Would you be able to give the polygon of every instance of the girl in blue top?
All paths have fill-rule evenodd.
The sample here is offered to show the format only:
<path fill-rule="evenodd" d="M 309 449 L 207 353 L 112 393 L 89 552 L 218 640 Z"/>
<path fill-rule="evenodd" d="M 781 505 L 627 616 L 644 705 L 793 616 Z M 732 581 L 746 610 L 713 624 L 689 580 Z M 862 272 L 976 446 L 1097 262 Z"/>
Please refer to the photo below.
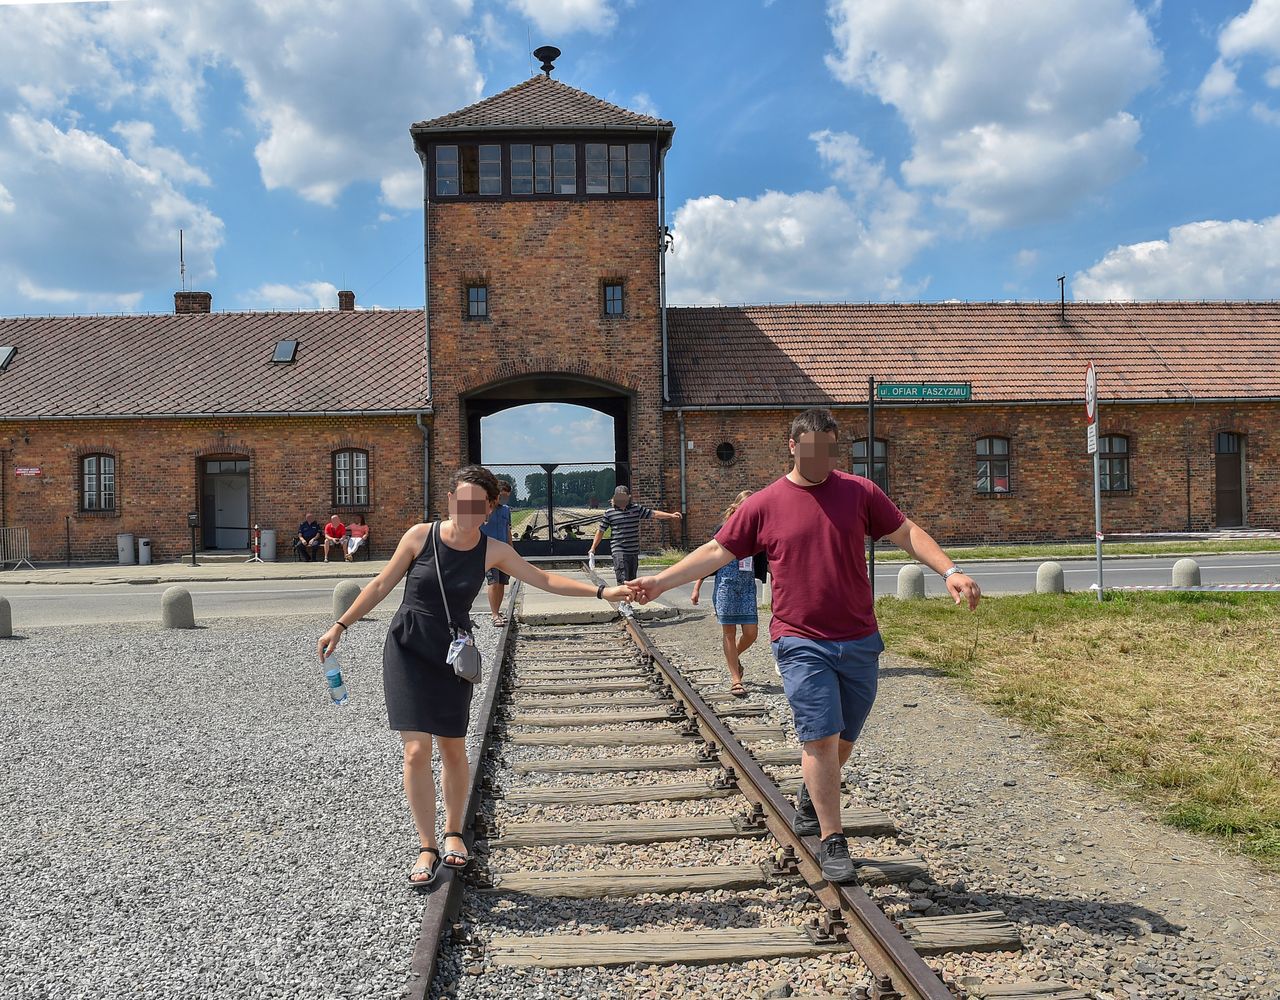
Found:
<path fill-rule="evenodd" d="M 722 628 L 722 646 L 732 682 L 731 693 L 736 697 L 746 697 L 740 655 L 758 639 L 758 619 L 756 589 L 756 561 L 762 556 L 729 562 L 719 569 L 714 576 L 712 604 L 718 621 Z M 754 491 L 745 490 L 737 495 L 724 513 L 721 527 Z M 694 583 L 691 600 L 695 606 L 699 603 L 702 579 Z M 713 535 L 721 529 L 718 525 Z"/>

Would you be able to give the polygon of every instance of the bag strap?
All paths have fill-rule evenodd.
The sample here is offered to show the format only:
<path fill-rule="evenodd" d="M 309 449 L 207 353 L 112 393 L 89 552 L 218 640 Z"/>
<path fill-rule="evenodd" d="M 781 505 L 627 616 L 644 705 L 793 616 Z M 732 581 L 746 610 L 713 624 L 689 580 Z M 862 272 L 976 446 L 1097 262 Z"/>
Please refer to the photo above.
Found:
<path fill-rule="evenodd" d="M 453 617 L 444 586 L 440 566 L 440 555 L 436 528 L 440 522 L 434 522 L 429 529 L 433 548 L 433 561 L 443 603 L 451 630 L 456 634 L 461 631 L 469 634 L 469 630 L 460 629 L 453 621 Z"/>

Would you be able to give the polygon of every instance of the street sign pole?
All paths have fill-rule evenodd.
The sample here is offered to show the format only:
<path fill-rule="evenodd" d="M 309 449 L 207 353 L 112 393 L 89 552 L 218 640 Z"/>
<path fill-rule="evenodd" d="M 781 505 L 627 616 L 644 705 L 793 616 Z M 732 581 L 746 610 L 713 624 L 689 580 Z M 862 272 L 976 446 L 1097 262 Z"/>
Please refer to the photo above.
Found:
<path fill-rule="evenodd" d="M 1088 421 L 1088 448 L 1092 455 L 1094 479 L 1093 485 L 1094 501 L 1096 562 L 1097 572 L 1096 588 L 1098 601 L 1103 602 L 1103 539 L 1100 482 L 1100 456 L 1098 446 L 1098 428 L 1097 375 L 1095 367 L 1091 361 L 1086 374 L 1086 413 Z"/>
<path fill-rule="evenodd" d="M 874 482 L 875 404 L 875 376 L 870 376 L 868 380 L 868 409 L 867 466 L 868 478 Z M 876 539 L 873 534 L 870 538 L 868 557 L 868 572 L 873 605 L 876 597 L 875 562 Z"/>

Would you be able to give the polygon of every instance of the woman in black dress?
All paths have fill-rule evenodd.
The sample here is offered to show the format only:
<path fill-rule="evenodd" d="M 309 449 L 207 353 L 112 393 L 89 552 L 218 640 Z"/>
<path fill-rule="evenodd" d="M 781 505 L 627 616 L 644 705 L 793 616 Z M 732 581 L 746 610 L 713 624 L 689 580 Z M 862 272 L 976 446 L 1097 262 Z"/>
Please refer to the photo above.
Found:
<path fill-rule="evenodd" d="M 462 869 L 470 860 L 460 832 L 469 776 L 465 742 L 474 685 L 458 678 L 445 659 L 452 636 L 450 623 L 470 629 L 470 609 L 484 583 L 486 570 L 496 568 L 523 582 L 555 594 L 623 601 L 631 599 L 628 587 L 601 588 L 537 569 L 518 555 L 510 545 L 481 534 L 480 528 L 498 498 L 499 482 L 488 469 L 474 465 L 461 468 L 453 477 L 448 520 L 412 526 L 403 536 L 392 560 L 316 644 L 322 661 L 337 648 L 344 631 L 378 605 L 406 577 L 403 603 L 392 621 L 384 647 L 383 680 L 390 727 L 400 733 L 404 748 L 404 788 L 419 836 L 420 854 L 408 881 L 420 888 L 431 884 L 441 863 Z M 436 793 L 431 761 L 433 737 L 440 750 L 445 814 L 444 854 L 442 859 L 436 834 Z M 440 579 L 449 600 L 447 609 L 441 599 Z M 440 581 L 435 572 L 439 558 Z"/>

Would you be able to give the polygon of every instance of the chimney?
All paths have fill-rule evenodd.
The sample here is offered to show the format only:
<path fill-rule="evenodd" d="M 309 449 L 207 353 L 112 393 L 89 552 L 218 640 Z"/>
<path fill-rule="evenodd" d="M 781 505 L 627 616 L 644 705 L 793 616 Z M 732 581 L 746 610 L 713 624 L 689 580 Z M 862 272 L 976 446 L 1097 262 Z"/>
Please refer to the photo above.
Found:
<path fill-rule="evenodd" d="M 348 290 L 341 290 L 337 292 L 338 298 L 338 305 L 339 311 L 349 312 L 355 310 L 355 292 Z"/>
<path fill-rule="evenodd" d="M 212 295 L 208 292 L 196 291 L 179 291 L 174 293 L 175 314 L 207 314 L 211 312 Z"/>

